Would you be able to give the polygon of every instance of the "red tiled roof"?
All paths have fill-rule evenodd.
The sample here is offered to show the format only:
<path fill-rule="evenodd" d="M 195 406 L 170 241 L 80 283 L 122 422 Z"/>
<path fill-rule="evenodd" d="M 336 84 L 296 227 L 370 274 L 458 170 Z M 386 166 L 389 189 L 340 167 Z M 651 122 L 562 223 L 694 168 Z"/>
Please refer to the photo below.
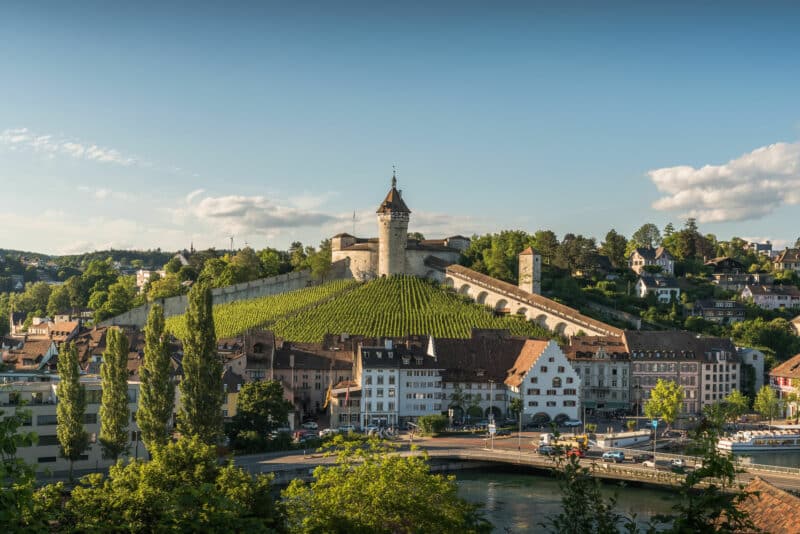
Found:
<path fill-rule="evenodd" d="M 410 214 L 411 212 L 404 202 L 399 191 L 393 185 L 384 200 L 376 211 L 378 213 L 403 213 Z"/>
<path fill-rule="evenodd" d="M 543 340 L 527 340 L 512 367 L 509 371 L 505 383 L 510 386 L 519 387 L 523 382 L 525 375 L 539 357 L 551 342 Z"/>
<path fill-rule="evenodd" d="M 788 378 L 795 378 L 800 379 L 800 354 L 797 354 L 769 371 L 769 375 L 772 376 Z"/>
<path fill-rule="evenodd" d="M 754 477 L 746 487 L 746 491 L 752 494 L 745 500 L 737 504 L 738 509 L 749 514 L 749 518 L 760 531 L 772 534 L 796 534 L 800 529 L 800 498 L 793 495 L 770 484 L 759 477 Z"/>

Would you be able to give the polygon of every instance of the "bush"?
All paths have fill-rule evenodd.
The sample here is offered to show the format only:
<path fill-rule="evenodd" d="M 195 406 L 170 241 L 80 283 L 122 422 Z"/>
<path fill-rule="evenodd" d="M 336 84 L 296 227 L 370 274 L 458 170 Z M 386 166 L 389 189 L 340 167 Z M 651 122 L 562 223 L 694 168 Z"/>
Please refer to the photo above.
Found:
<path fill-rule="evenodd" d="M 431 415 L 420 417 L 417 422 L 422 433 L 430 435 L 442 432 L 447 428 L 448 418 L 442 415 Z"/>

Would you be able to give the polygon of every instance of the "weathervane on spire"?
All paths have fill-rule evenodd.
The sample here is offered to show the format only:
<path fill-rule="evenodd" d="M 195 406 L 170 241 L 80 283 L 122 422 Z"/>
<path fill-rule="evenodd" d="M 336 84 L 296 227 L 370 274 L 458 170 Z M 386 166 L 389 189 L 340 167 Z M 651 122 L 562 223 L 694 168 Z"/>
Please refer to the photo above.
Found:
<path fill-rule="evenodd" d="M 392 184 L 392 188 L 396 188 L 397 181 L 396 176 L 396 166 L 397 165 L 393 164 L 393 169 Z"/>

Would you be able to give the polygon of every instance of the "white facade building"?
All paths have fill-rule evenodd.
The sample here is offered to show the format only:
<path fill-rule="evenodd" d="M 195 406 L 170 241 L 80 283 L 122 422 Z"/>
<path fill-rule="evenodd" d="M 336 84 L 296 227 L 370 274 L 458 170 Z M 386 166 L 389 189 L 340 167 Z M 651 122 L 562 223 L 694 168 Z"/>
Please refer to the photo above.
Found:
<path fill-rule="evenodd" d="M 19 407 L 31 413 L 29 423 L 20 429 L 25 432 L 34 431 L 38 436 L 38 442 L 35 446 L 18 448 L 17 457 L 30 464 L 36 465 L 38 470 L 48 469 L 53 472 L 67 471 L 70 463 L 59 455 L 60 447 L 57 436 L 57 421 L 56 408 L 58 400 L 56 394 L 58 377 L 54 375 L 26 374 L 23 381 L 15 380 L 19 377 L 3 374 L 0 379 L 5 381 L 0 386 L 0 409 L 10 416 Z M 100 431 L 100 420 L 101 382 L 98 376 L 81 377 L 81 383 L 85 386 L 87 402 L 84 420 L 84 427 L 88 434 L 90 443 L 83 455 L 74 464 L 74 470 L 96 469 L 110 466 L 114 461 L 104 458 L 98 438 Z M 126 456 L 146 458 L 147 454 L 144 444 L 139 441 L 139 429 L 135 421 L 139 391 L 139 382 L 128 382 L 129 407 L 131 417 L 128 428 L 129 450 Z"/>
<path fill-rule="evenodd" d="M 555 341 L 527 340 L 514 365 L 509 371 L 505 383 L 511 391 L 521 397 L 523 408 L 523 416 L 526 421 L 542 422 L 559 418 L 578 419 L 581 407 L 579 402 L 580 396 L 581 380 L 564 353 Z"/>

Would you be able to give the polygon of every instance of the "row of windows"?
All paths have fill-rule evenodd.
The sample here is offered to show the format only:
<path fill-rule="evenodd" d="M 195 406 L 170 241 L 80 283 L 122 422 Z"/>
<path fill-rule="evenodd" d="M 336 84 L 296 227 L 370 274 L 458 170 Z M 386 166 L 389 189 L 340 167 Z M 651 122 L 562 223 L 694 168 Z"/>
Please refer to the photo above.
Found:
<path fill-rule="evenodd" d="M 384 375 L 376 375 L 376 385 L 384 385 Z M 370 385 L 373 383 L 372 376 L 366 375 L 364 379 L 365 385 Z M 388 376 L 388 385 L 394 385 L 396 377 L 393 374 Z"/>
<path fill-rule="evenodd" d="M 384 397 L 384 389 L 382 388 L 375 389 L 376 397 Z M 364 388 L 364 397 L 372 397 L 372 388 Z M 388 397 L 395 397 L 395 388 L 388 388 L 386 391 Z"/>
<path fill-rule="evenodd" d="M 567 407 L 576 407 L 576 401 L 572 400 L 562 400 L 562 406 Z M 537 407 L 540 405 L 539 401 L 528 401 L 528 407 Z M 558 402 L 554 401 L 546 401 L 545 405 L 548 407 L 556 407 Z"/>
<path fill-rule="evenodd" d="M 527 395 L 537 396 L 541 394 L 541 389 L 535 388 L 529 388 L 527 391 Z M 572 388 L 564 388 L 562 395 L 577 395 L 577 390 Z M 559 394 L 557 389 L 547 389 L 545 395 L 550 396 L 555 396 Z"/>
<path fill-rule="evenodd" d="M 737 379 L 737 374 L 730 374 L 726 373 L 725 375 L 719 374 L 720 375 L 715 374 L 713 375 L 705 374 L 705 380 L 708 381 L 718 382 L 722 381 L 727 382 L 731 381 L 735 382 Z"/>
<path fill-rule="evenodd" d="M 441 382 L 406 382 L 406 387 L 409 388 L 420 388 L 420 387 L 424 388 L 428 387 L 433 388 L 441 388 Z"/>

